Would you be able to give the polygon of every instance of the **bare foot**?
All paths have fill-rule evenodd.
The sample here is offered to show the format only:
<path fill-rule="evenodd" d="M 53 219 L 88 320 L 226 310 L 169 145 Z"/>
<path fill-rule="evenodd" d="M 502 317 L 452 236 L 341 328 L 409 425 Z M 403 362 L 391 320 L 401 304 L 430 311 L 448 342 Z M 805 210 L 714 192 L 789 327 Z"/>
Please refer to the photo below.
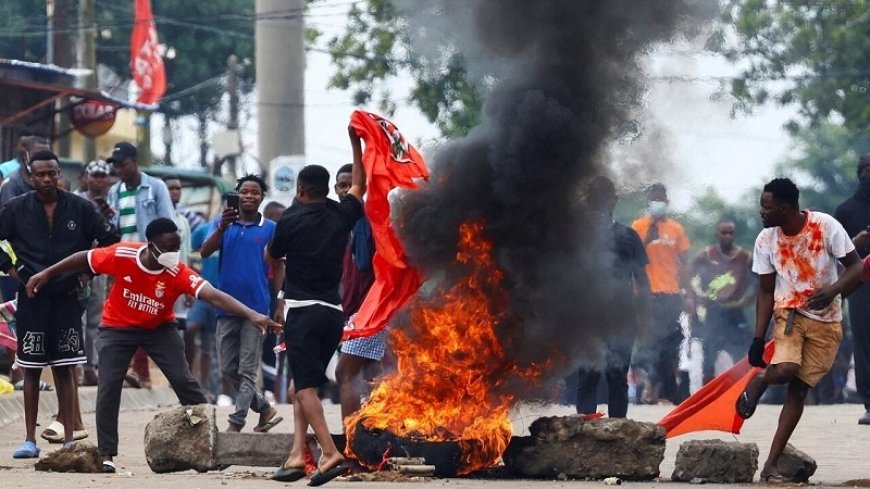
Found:
<path fill-rule="evenodd" d="M 299 457 L 291 455 L 285 461 L 282 466 L 282 467 L 286 469 L 298 468 L 305 469 L 305 461 L 304 457 L 299 456 Z"/>
<path fill-rule="evenodd" d="M 345 461 L 344 457 L 340 452 L 336 451 L 333 455 L 327 457 L 326 455 L 321 456 L 318 466 L 318 469 L 321 473 L 325 473 L 341 464 Z"/>

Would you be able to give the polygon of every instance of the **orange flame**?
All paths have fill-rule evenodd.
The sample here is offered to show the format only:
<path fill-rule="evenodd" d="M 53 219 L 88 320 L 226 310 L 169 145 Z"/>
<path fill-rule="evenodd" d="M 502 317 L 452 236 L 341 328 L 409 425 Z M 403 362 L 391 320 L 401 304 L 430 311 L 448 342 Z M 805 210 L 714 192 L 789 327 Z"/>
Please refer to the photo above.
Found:
<path fill-rule="evenodd" d="M 534 379 L 540 375 L 540 368 L 533 367 L 522 369 L 505 356 L 497 331 L 517 321 L 510 313 L 508 293 L 502 288 L 504 274 L 492 258 L 492 244 L 483 235 L 483 222 L 468 222 L 461 225 L 456 261 L 465 272 L 463 277 L 449 289 L 439 290 L 431 297 L 415 299 L 410 306 L 409 327 L 392 331 L 390 341 L 397 358 L 397 371 L 383 380 L 360 411 L 345 420 L 349 452 L 358 422 L 368 429 L 386 430 L 396 435 L 416 440 L 457 442 L 462 452 L 462 467 L 458 473 L 465 474 L 495 465 L 506 448 L 513 431 L 508 414 L 515 396 L 500 388 L 509 378 Z"/>

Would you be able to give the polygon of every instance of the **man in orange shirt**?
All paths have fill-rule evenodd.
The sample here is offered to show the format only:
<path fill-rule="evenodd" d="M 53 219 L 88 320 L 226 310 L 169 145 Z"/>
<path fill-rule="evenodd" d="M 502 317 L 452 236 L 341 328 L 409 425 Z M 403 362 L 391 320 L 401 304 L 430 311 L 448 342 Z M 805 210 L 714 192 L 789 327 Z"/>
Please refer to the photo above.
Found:
<path fill-rule="evenodd" d="M 657 403 L 660 397 L 677 404 L 682 400 L 678 392 L 676 376 L 679 359 L 679 348 L 683 338 L 682 330 L 678 322 L 682 310 L 692 311 L 694 304 L 689 279 L 689 269 L 686 255 L 691 245 L 680 223 L 668 216 L 668 200 L 666 187 L 660 183 L 655 183 L 647 192 L 649 214 L 634 221 L 631 226 L 639 235 L 645 246 L 649 261 L 646 269 L 653 296 L 651 330 L 638 335 L 644 339 L 642 349 L 638 350 L 639 364 L 647 370 L 647 382 L 642 400 L 647 403 Z"/>

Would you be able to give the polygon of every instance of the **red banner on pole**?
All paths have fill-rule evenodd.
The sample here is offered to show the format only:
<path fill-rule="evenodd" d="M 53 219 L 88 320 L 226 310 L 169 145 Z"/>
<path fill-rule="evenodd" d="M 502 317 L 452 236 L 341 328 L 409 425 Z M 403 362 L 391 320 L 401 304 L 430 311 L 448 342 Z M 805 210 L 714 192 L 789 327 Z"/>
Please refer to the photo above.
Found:
<path fill-rule="evenodd" d="M 166 91 L 166 79 L 164 65 L 159 49 L 159 42 L 151 8 L 150 0 L 135 0 L 135 17 L 131 40 L 131 69 L 134 80 L 141 90 L 137 101 L 144 104 L 156 104 Z"/>

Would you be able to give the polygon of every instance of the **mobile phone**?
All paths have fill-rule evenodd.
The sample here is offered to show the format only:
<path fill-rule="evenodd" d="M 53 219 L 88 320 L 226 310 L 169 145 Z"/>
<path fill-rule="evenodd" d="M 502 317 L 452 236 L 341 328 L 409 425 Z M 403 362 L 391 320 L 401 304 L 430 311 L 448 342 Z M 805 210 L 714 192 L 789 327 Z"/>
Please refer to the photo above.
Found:
<path fill-rule="evenodd" d="M 236 194 L 229 194 L 226 199 L 228 208 L 232 208 L 238 210 L 239 210 L 239 196 Z"/>
<path fill-rule="evenodd" d="M 95 199 L 94 197 L 94 202 L 100 207 L 102 208 L 107 206 L 108 205 L 106 200 L 102 197 L 96 197 Z"/>

